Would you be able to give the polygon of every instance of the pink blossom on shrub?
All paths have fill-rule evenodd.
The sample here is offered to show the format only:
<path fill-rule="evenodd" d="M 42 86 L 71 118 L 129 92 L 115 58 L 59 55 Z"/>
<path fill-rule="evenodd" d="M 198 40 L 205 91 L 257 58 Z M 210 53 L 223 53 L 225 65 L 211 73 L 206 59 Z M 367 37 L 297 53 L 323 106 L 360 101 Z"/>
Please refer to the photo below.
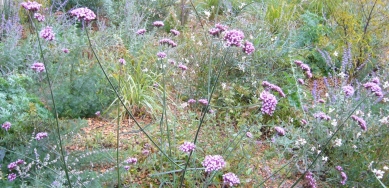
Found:
<path fill-rule="evenodd" d="M 130 166 L 124 166 L 124 168 L 127 172 L 130 168 Z"/>
<path fill-rule="evenodd" d="M 340 172 L 344 170 L 343 169 L 341 166 L 336 166 L 335 169 Z"/>
<path fill-rule="evenodd" d="M 179 68 L 184 71 L 186 71 L 188 69 L 187 66 L 186 66 L 182 64 L 178 65 L 178 67 Z"/>
<path fill-rule="evenodd" d="M 341 179 L 340 183 L 343 185 L 345 185 L 348 178 L 345 172 L 342 171 L 340 174 L 341 175 Z"/>
<path fill-rule="evenodd" d="M 295 59 L 294 63 L 301 68 L 304 72 L 307 78 L 312 78 L 313 75 L 312 74 L 310 68 L 306 63 L 305 65 L 302 61 L 296 60 Z"/>
<path fill-rule="evenodd" d="M 305 119 L 301 119 L 300 123 L 303 125 L 306 125 L 308 123 Z"/>
<path fill-rule="evenodd" d="M 55 34 L 53 32 L 52 27 L 48 26 L 46 27 L 42 30 L 40 32 L 40 37 L 46 40 L 47 41 L 53 41 L 55 38 Z"/>
<path fill-rule="evenodd" d="M 100 116 L 101 114 L 100 110 L 99 112 L 98 110 L 95 114 L 96 116 Z"/>
<path fill-rule="evenodd" d="M 383 94 L 379 85 L 373 82 L 368 82 L 364 84 L 363 83 L 363 88 L 364 86 L 367 90 L 368 89 L 377 96 L 380 97 L 384 96 L 383 95 Z"/>
<path fill-rule="evenodd" d="M 137 163 L 137 158 L 131 158 L 131 157 L 127 159 L 126 162 L 128 164 L 133 164 L 133 165 Z"/>
<path fill-rule="evenodd" d="M 253 136 L 251 132 L 247 132 L 246 135 L 248 138 L 253 138 Z"/>
<path fill-rule="evenodd" d="M 158 58 L 162 59 L 166 57 L 167 56 L 166 53 L 162 52 L 158 52 L 157 55 Z"/>
<path fill-rule="evenodd" d="M 331 120 L 331 117 L 327 115 L 323 112 L 317 112 L 319 113 L 315 113 L 314 116 L 315 118 L 328 121 Z"/>
<path fill-rule="evenodd" d="M 321 103 L 325 103 L 325 100 L 323 99 L 319 99 L 318 102 Z"/>
<path fill-rule="evenodd" d="M 242 46 L 241 42 L 243 41 L 244 37 L 245 37 L 243 32 L 239 30 L 229 30 L 231 31 L 226 31 L 226 33 L 224 37 L 224 39 L 226 42 L 226 46 L 233 46 L 240 47 Z"/>
<path fill-rule="evenodd" d="M 203 105 L 205 106 L 208 105 L 208 100 L 206 99 L 199 99 L 198 102 Z"/>
<path fill-rule="evenodd" d="M 153 21 L 153 26 L 157 27 L 161 27 L 165 25 L 164 24 L 162 21 L 155 21 L 154 23 Z"/>
<path fill-rule="evenodd" d="M 275 91 L 279 93 L 281 97 L 286 97 L 286 96 L 280 87 L 276 85 L 272 84 L 267 81 L 263 81 L 262 84 L 262 86 L 271 90 Z"/>
<path fill-rule="evenodd" d="M 39 72 L 44 72 L 45 71 L 45 67 L 43 63 L 37 62 L 35 62 L 31 67 L 31 69 L 35 71 L 36 72 L 41 73 Z"/>
<path fill-rule="evenodd" d="M 23 8 L 29 11 L 38 11 L 42 5 L 34 1 L 30 2 L 32 1 L 27 1 L 29 2 L 22 2 L 21 5 Z"/>
<path fill-rule="evenodd" d="M 356 120 L 359 126 L 360 126 L 362 130 L 366 131 L 367 130 L 367 126 L 366 123 L 362 118 L 355 115 L 352 115 L 351 117 L 355 122 Z"/>
<path fill-rule="evenodd" d="M 380 83 L 380 81 L 378 77 L 374 77 L 376 78 L 372 78 L 371 82 L 372 82 L 379 85 Z"/>
<path fill-rule="evenodd" d="M 147 149 L 143 149 L 145 150 L 142 150 L 142 154 L 144 155 L 148 155 L 150 152 L 151 151 Z"/>
<path fill-rule="evenodd" d="M 226 163 L 223 158 L 222 156 L 218 155 L 207 155 L 202 163 L 203 167 L 205 167 L 205 172 L 210 172 L 220 170 L 225 167 Z"/>
<path fill-rule="evenodd" d="M 144 35 L 146 31 L 146 29 L 140 29 L 135 33 L 138 35 Z"/>
<path fill-rule="evenodd" d="M 8 165 L 7 167 L 9 171 L 16 169 L 17 165 L 17 163 L 15 162 L 13 162 L 9 164 Z"/>
<path fill-rule="evenodd" d="M 270 93 L 266 91 L 263 91 L 260 95 L 260 100 L 262 100 L 262 105 L 261 110 L 262 114 L 266 114 L 272 116 L 275 110 L 276 106 L 278 102 L 275 96 Z"/>
<path fill-rule="evenodd" d="M 121 59 L 120 57 L 119 62 L 121 65 L 126 65 L 126 61 L 122 58 Z"/>
<path fill-rule="evenodd" d="M 197 102 L 196 101 L 195 99 L 189 99 L 188 102 L 189 104 L 193 104 Z"/>
<path fill-rule="evenodd" d="M 304 177 L 305 183 L 304 182 L 304 187 L 311 188 L 315 188 L 317 187 L 316 182 L 316 181 L 313 176 L 312 172 L 308 171 L 308 173 L 307 171 Z"/>
<path fill-rule="evenodd" d="M 275 129 L 278 135 L 280 136 L 284 136 L 285 134 L 285 129 L 281 127 L 277 126 L 276 125 Z"/>
<path fill-rule="evenodd" d="M 38 20 L 38 22 L 42 22 L 45 21 L 45 16 L 39 13 L 34 13 L 34 18 Z"/>
<path fill-rule="evenodd" d="M 69 49 L 65 48 L 64 48 L 61 50 L 65 53 L 69 53 Z"/>
<path fill-rule="evenodd" d="M 189 153 L 193 151 L 196 147 L 194 143 L 188 142 L 184 142 L 184 144 L 180 145 L 179 149 L 184 152 L 187 153 Z"/>
<path fill-rule="evenodd" d="M 8 181 L 9 181 L 11 182 L 15 180 L 17 176 L 16 175 L 15 173 L 12 173 L 8 175 Z"/>
<path fill-rule="evenodd" d="M 166 45 L 165 44 L 169 46 L 170 47 L 176 47 L 177 45 L 174 41 L 170 39 L 169 39 L 166 38 L 162 39 L 158 42 L 162 45 Z"/>
<path fill-rule="evenodd" d="M 7 121 L 8 122 L 4 122 L 2 125 L 2 128 L 6 130 L 7 132 L 11 127 L 11 123 Z"/>
<path fill-rule="evenodd" d="M 180 34 L 180 32 L 178 30 L 172 29 L 169 31 L 175 36 L 179 36 Z"/>
<path fill-rule="evenodd" d="M 228 28 L 228 26 L 218 23 L 216 25 L 215 23 L 215 28 L 216 28 L 221 32 L 223 32 L 227 30 Z"/>
<path fill-rule="evenodd" d="M 48 135 L 48 133 L 46 132 L 39 132 L 41 133 L 37 133 L 36 138 L 35 136 L 36 140 L 40 140 L 47 137 Z"/>
<path fill-rule="evenodd" d="M 91 10 L 85 7 L 86 8 L 78 8 L 71 11 L 70 12 L 71 15 L 76 17 L 79 21 L 83 20 L 89 22 L 87 21 L 91 21 L 95 19 L 96 19 L 96 17 L 95 13 Z"/>
<path fill-rule="evenodd" d="M 18 165 L 24 164 L 24 160 L 20 159 L 18 159 L 18 160 L 14 162 Z"/>
<path fill-rule="evenodd" d="M 346 85 L 348 86 L 344 86 L 342 87 L 343 91 L 344 92 L 346 97 L 349 97 L 353 95 L 354 93 L 354 88 L 350 85 Z"/>
<path fill-rule="evenodd" d="M 209 33 L 213 36 L 219 37 L 220 34 L 228 29 L 228 27 L 219 23 L 218 22 L 215 26 L 215 28 L 211 28 L 209 31 Z"/>
<path fill-rule="evenodd" d="M 298 79 L 298 83 L 302 85 L 306 84 L 305 83 L 303 79 Z"/>
<path fill-rule="evenodd" d="M 245 52 L 248 56 L 249 55 L 255 51 L 255 47 L 254 47 L 253 43 L 246 41 L 245 42 L 243 45 L 243 49 L 242 47 L 244 54 Z"/>
<path fill-rule="evenodd" d="M 223 178 L 223 183 L 226 185 L 232 186 L 236 186 L 236 185 L 240 184 L 240 180 L 239 179 L 234 173 L 230 172 L 228 173 L 227 173 L 222 176 Z"/>

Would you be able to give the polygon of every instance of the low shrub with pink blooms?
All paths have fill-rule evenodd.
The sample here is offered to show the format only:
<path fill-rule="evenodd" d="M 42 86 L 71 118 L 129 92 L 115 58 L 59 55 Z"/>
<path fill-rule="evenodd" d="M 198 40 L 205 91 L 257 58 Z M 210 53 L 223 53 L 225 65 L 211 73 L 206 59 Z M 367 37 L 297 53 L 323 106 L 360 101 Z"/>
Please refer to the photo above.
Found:
<path fill-rule="evenodd" d="M 96 17 L 95 13 L 91 10 L 85 7 L 86 8 L 78 8 L 71 11 L 70 12 L 71 15 L 76 17 L 77 19 L 77 20 L 81 21 L 83 20 L 87 22 L 96 19 Z"/>
<path fill-rule="evenodd" d="M 8 176 L 8 181 L 12 182 L 13 181 L 16 179 L 17 175 L 14 173 L 10 173 Z"/>
<path fill-rule="evenodd" d="M 164 24 L 162 21 L 155 21 L 154 23 L 153 21 L 153 26 L 157 27 L 161 27 L 165 25 Z"/>
<path fill-rule="evenodd" d="M 349 85 L 345 86 L 342 87 L 343 91 L 344 92 L 346 97 L 349 97 L 353 95 L 354 93 L 355 92 L 353 87 Z"/>
<path fill-rule="evenodd" d="M 46 40 L 47 41 L 53 41 L 55 39 L 55 35 L 52 29 L 52 27 L 48 26 L 46 27 L 42 30 L 40 32 L 40 37 Z"/>
<path fill-rule="evenodd" d="M 258 99 L 262 100 L 262 105 L 261 110 L 262 114 L 266 114 L 272 116 L 275 110 L 276 106 L 278 102 L 275 96 L 270 93 L 266 91 L 264 91 L 260 94 L 260 98 Z"/>
<path fill-rule="evenodd" d="M 169 31 L 175 36 L 179 36 L 180 34 L 180 32 L 178 30 L 172 29 Z"/>
<path fill-rule="evenodd" d="M 255 50 L 255 48 L 253 44 L 253 43 L 246 41 L 245 42 L 243 45 L 243 49 L 242 47 L 244 53 L 246 53 L 248 55 L 252 54 Z"/>
<path fill-rule="evenodd" d="M 198 102 L 203 105 L 205 106 L 208 105 L 208 100 L 206 99 L 199 99 Z"/>
<path fill-rule="evenodd" d="M 30 2 L 32 1 L 27 1 L 29 2 L 22 2 L 21 5 L 23 8 L 29 11 L 30 11 L 34 12 L 39 10 L 42 5 L 34 1 Z"/>
<path fill-rule="evenodd" d="M 140 29 L 135 33 L 138 35 L 144 35 L 146 33 L 146 29 Z"/>
<path fill-rule="evenodd" d="M 45 67 L 43 63 L 37 62 L 35 62 L 31 67 L 31 69 L 35 71 L 36 72 L 40 73 L 45 71 Z"/>
<path fill-rule="evenodd" d="M 35 140 L 40 140 L 47 137 L 48 135 L 48 133 L 46 132 L 39 132 L 41 133 L 37 133 L 35 138 L 37 139 Z"/>
<path fill-rule="evenodd" d="M 38 20 L 38 22 L 44 22 L 45 20 L 45 16 L 39 13 L 34 13 L 34 18 Z"/>
<path fill-rule="evenodd" d="M 230 30 L 225 32 L 224 41 L 226 41 L 226 46 L 231 46 L 240 47 L 242 46 L 241 42 L 242 42 L 245 36 L 243 32 L 239 30 Z"/>
<path fill-rule="evenodd" d="M 223 158 L 222 156 L 218 155 L 207 155 L 202 163 L 203 167 L 205 167 L 205 172 L 210 172 L 220 170 L 225 167 L 226 163 Z"/>
<path fill-rule="evenodd" d="M 7 121 L 8 122 L 4 122 L 2 125 L 2 128 L 6 130 L 7 132 L 11 127 L 11 123 Z"/>
<path fill-rule="evenodd" d="M 157 57 L 161 59 L 166 58 L 166 56 L 167 56 L 165 52 L 158 52 L 157 55 Z"/>
<path fill-rule="evenodd" d="M 184 144 L 180 145 L 179 148 L 180 150 L 186 153 L 189 153 L 193 151 L 196 147 L 194 143 L 188 142 L 184 142 Z"/>
<path fill-rule="evenodd" d="M 239 184 L 240 184 L 240 180 L 234 173 L 230 172 L 225 174 L 221 177 L 223 177 L 223 181 L 224 185 L 235 186 Z"/>

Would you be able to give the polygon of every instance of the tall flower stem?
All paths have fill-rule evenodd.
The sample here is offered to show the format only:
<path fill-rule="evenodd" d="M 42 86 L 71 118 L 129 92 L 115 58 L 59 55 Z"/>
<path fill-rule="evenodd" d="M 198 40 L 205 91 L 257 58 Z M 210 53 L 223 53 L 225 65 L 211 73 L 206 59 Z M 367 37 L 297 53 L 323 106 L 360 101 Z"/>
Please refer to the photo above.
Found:
<path fill-rule="evenodd" d="M 145 135 L 160 152 L 171 162 L 176 166 L 181 169 L 182 169 L 182 167 L 172 160 L 155 142 L 150 136 L 140 125 L 131 112 L 127 107 L 122 99 L 121 99 L 117 90 L 114 86 L 112 82 L 109 78 L 100 61 L 91 43 L 91 42 L 87 29 L 84 29 L 88 40 L 88 42 L 93 54 L 97 61 L 105 77 L 118 98 L 120 102 L 136 125 Z"/>
<path fill-rule="evenodd" d="M 56 125 L 56 130 L 58 137 L 61 159 L 63 163 L 63 168 L 64 168 L 67 181 L 68 181 L 69 187 L 72 187 L 71 180 L 70 182 L 69 172 L 67 166 L 63 149 L 62 141 L 60 132 L 58 116 L 58 112 L 57 111 L 54 97 L 48 69 L 45 70 L 48 82 L 51 98 L 52 100 L 55 119 Z M 45 65 L 47 65 L 43 52 L 42 46 L 40 40 L 37 28 L 34 23 L 32 17 L 31 19 L 31 14 L 29 11 L 29 18 L 32 25 L 35 30 L 37 37 L 40 53 L 40 58 L 41 56 L 45 69 L 47 66 Z"/>
<path fill-rule="evenodd" d="M 162 59 L 160 60 L 161 62 L 162 73 L 162 77 L 163 95 L 163 109 L 161 121 L 161 124 L 163 124 L 163 120 L 165 120 L 166 127 L 166 131 L 168 142 L 168 147 L 170 156 L 172 155 L 171 148 L 171 142 L 170 138 L 169 127 L 167 119 L 166 104 L 166 90 L 165 71 L 165 67 L 164 67 Z"/>
<path fill-rule="evenodd" d="M 117 170 L 117 174 L 118 188 L 120 188 L 120 178 L 119 157 L 119 148 L 120 128 L 120 123 L 121 119 L 120 112 L 120 106 L 121 106 L 120 102 L 118 102 L 117 111 L 118 115 L 117 116 L 117 145 L 116 156 Z M 122 66 L 120 63 L 118 82 L 118 88 L 120 89 L 121 78 L 122 72 Z M 120 98 L 120 96 L 117 97 Z"/>

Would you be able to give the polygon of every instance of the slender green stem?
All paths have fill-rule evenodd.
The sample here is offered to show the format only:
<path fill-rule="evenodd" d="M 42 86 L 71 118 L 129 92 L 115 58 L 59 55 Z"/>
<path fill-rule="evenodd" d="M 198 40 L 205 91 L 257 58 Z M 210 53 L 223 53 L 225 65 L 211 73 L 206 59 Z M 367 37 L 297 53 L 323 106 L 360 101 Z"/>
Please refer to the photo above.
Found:
<path fill-rule="evenodd" d="M 121 117 L 120 114 L 120 102 L 118 102 L 117 111 L 118 114 L 117 119 L 117 145 L 116 156 L 117 170 L 117 174 L 118 188 L 120 188 L 120 178 L 119 157 L 119 148 L 120 126 Z M 118 88 L 120 89 L 121 78 L 122 72 L 122 66 L 121 64 L 119 65 L 120 67 L 118 81 Z M 117 97 L 120 98 L 120 96 Z"/>
<path fill-rule="evenodd" d="M 100 61 L 91 43 L 91 42 L 87 29 L 85 29 L 86 37 L 87 35 L 88 42 L 93 54 L 97 61 L 105 77 L 121 103 L 124 108 L 136 125 L 145 135 L 160 152 L 171 162 L 176 166 L 180 168 L 182 168 L 182 167 L 172 160 L 155 142 L 150 136 L 140 125 L 131 112 L 127 107 L 122 99 L 121 99 L 117 90 L 114 86 L 112 82 L 109 78 Z"/>
<path fill-rule="evenodd" d="M 169 127 L 167 119 L 166 102 L 166 89 L 165 72 L 165 67 L 164 67 L 162 59 L 161 60 L 161 64 L 163 73 L 162 77 L 163 93 L 163 111 L 162 118 L 163 116 L 165 121 L 166 127 L 166 131 L 168 142 L 168 147 L 170 156 L 172 155 L 171 146 L 170 134 Z"/>
<path fill-rule="evenodd" d="M 61 155 L 61 159 L 63 162 L 66 178 L 70 187 L 72 187 L 67 166 L 64 155 L 61 136 L 60 132 L 58 116 L 58 112 L 57 111 L 55 102 L 49 73 L 48 69 L 45 70 L 48 82 L 50 93 L 53 105 L 54 114 L 56 123 L 56 130 L 58 137 L 60 151 Z M 30 21 L 34 28 L 36 33 L 39 46 L 40 53 L 40 57 L 41 57 L 45 68 L 47 68 L 47 64 L 44 56 L 42 47 L 39 36 L 37 28 L 34 23 L 32 17 L 31 19 L 31 14 L 30 12 L 28 13 Z"/>

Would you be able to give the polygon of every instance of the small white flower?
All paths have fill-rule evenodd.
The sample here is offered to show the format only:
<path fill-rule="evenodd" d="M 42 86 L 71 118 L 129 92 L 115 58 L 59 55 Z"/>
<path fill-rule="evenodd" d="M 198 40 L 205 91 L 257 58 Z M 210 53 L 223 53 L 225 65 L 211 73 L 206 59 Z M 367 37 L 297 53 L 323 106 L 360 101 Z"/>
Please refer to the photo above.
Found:
<path fill-rule="evenodd" d="M 321 150 L 319 150 L 318 149 L 317 154 L 320 154 L 321 152 Z"/>
<path fill-rule="evenodd" d="M 335 146 L 340 147 L 342 144 L 342 139 L 337 138 L 336 140 L 335 138 L 335 144 L 334 142 Z"/>
<path fill-rule="evenodd" d="M 322 156 L 322 161 L 325 161 L 325 163 L 328 159 L 327 155 L 326 157 L 324 156 Z"/>
<path fill-rule="evenodd" d="M 361 110 L 357 110 L 356 113 L 357 116 L 364 116 L 364 114 Z"/>
<path fill-rule="evenodd" d="M 388 117 L 383 117 L 383 118 L 378 121 L 383 124 L 387 124 L 388 123 L 388 119 L 389 115 Z"/>
<path fill-rule="evenodd" d="M 357 134 L 357 138 L 359 138 L 361 136 L 361 132 L 358 132 Z"/>
<path fill-rule="evenodd" d="M 382 179 L 383 176 L 385 172 L 381 170 L 373 169 L 373 171 L 372 172 L 376 175 L 378 179 Z"/>
<path fill-rule="evenodd" d="M 189 103 L 185 102 L 181 104 L 181 108 L 185 108 L 189 105 L 187 104 Z"/>
<path fill-rule="evenodd" d="M 388 166 L 384 166 L 383 169 L 384 170 L 386 171 L 389 170 L 389 167 Z"/>
<path fill-rule="evenodd" d="M 338 52 L 336 50 L 333 55 L 336 57 L 338 56 Z"/>
<path fill-rule="evenodd" d="M 335 109 L 333 108 L 329 108 L 329 113 L 333 112 Z"/>
<path fill-rule="evenodd" d="M 347 76 L 345 73 L 342 72 L 338 74 L 339 77 L 344 78 Z"/>
<path fill-rule="evenodd" d="M 374 162 L 375 161 L 371 161 L 368 166 L 368 169 L 370 169 L 372 165 Z"/>
<path fill-rule="evenodd" d="M 305 139 L 303 138 L 301 138 L 297 140 L 295 144 L 297 146 L 302 146 L 306 144 L 307 143 Z"/>
<path fill-rule="evenodd" d="M 316 149 L 317 148 L 313 146 L 311 149 L 311 151 L 315 151 Z"/>
<path fill-rule="evenodd" d="M 209 18 L 211 14 L 210 11 L 204 11 L 204 13 L 207 17 L 207 20 Z"/>
<path fill-rule="evenodd" d="M 353 145 L 352 148 L 357 149 L 357 146 L 355 145 Z"/>
<path fill-rule="evenodd" d="M 383 98 L 383 102 L 385 103 L 389 101 L 389 98 Z"/>
<path fill-rule="evenodd" d="M 332 124 L 335 128 L 337 125 L 337 120 L 335 119 L 333 119 L 331 123 L 331 126 Z"/>
<path fill-rule="evenodd" d="M 149 69 L 146 68 L 142 69 L 142 72 L 148 72 L 148 70 Z"/>
<path fill-rule="evenodd" d="M 384 90 L 385 89 L 389 87 L 389 82 L 387 81 L 385 81 L 383 85 Z"/>
<path fill-rule="evenodd" d="M 333 132 L 331 130 L 329 133 L 329 137 L 333 135 Z"/>
<path fill-rule="evenodd" d="M 325 95 L 328 99 L 329 95 L 328 92 L 327 94 L 326 92 Z"/>
<path fill-rule="evenodd" d="M 242 4 L 238 7 L 241 9 L 247 4 L 245 3 L 240 3 Z"/>

